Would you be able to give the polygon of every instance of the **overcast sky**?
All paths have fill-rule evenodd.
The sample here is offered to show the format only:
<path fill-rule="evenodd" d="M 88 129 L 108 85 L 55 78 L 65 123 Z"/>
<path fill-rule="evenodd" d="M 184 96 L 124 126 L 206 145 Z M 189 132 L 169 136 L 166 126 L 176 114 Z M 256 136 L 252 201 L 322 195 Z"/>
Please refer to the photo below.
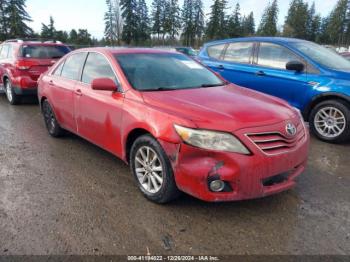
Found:
<path fill-rule="evenodd" d="M 106 8 L 105 0 L 62 0 L 58 1 L 38 0 L 27 0 L 28 11 L 34 21 L 30 24 L 38 33 L 41 29 L 41 23 L 48 23 L 50 14 L 53 16 L 55 21 L 57 30 L 70 30 L 73 28 L 86 28 L 94 36 L 102 39 L 104 30 L 104 23 L 103 19 Z M 257 26 L 259 23 L 264 9 L 269 2 L 269 0 L 228 0 L 230 9 L 232 10 L 238 1 L 240 3 L 242 14 L 249 14 L 252 10 L 254 13 Z M 338 0 L 315 0 L 317 11 L 324 16 L 328 14 L 332 9 L 337 1 Z M 290 0 L 278 0 L 280 10 L 279 23 L 282 24 L 286 15 L 289 6 Z M 213 2 L 213 0 L 203 0 L 205 7 L 205 12 L 208 13 Z M 147 0 L 149 6 L 153 0 Z M 311 4 L 314 0 L 307 0 Z M 183 0 L 179 0 L 180 4 L 182 5 Z"/>

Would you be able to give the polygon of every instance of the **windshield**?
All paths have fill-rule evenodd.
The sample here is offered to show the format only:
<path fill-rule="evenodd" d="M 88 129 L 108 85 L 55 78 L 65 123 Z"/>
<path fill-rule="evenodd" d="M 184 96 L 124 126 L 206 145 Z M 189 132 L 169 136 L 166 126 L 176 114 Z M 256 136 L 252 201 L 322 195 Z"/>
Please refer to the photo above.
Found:
<path fill-rule="evenodd" d="M 337 70 L 350 70 L 350 62 L 345 59 L 333 51 L 321 46 L 320 45 L 309 42 L 300 42 L 296 43 L 293 43 L 292 46 L 293 46 L 298 50 L 306 55 L 316 62 L 327 68 Z"/>
<path fill-rule="evenodd" d="M 59 46 L 39 45 L 23 45 L 21 49 L 21 57 L 27 58 L 44 59 L 58 59 L 70 52 L 69 48 L 65 46 Z"/>
<path fill-rule="evenodd" d="M 182 54 L 117 54 L 115 56 L 128 80 L 131 85 L 136 89 L 142 91 L 167 90 L 187 89 L 194 88 L 218 86 L 225 85 L 223 81 L 212 72 L 197 62 Z"/>

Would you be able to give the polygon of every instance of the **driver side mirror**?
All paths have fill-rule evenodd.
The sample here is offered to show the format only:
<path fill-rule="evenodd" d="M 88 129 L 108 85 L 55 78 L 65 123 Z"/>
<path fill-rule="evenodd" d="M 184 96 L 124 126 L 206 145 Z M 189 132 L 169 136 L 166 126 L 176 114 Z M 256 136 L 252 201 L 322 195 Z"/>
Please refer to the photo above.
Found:
<path fill-rule="evenodd" d="M 300 72 L 304 71 L 305 67 L 306 66 L 302 63 L 298 61 L 291 61 L 286 64 L 286 69 L 292 71 Z"/>
<path fill-rule="evenodd" d="M 91 85 L 91 86 L 93 90 L 108 91 L 116 91 L 118 90 L 118 86 L 112 79 L 108 78 L 96 78 L 98 79 L 94 79 Z"/>

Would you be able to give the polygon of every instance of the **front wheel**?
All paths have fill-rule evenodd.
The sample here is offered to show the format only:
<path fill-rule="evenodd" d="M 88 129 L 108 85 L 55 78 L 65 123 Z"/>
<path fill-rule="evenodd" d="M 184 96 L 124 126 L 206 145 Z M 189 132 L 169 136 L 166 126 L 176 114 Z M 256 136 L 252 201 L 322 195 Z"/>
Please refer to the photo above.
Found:
<path fill-rule="evenodd" d="M 147 199 L 160 204 L 164 204 L 169 202 L 179 196 L 179 191 L 176 185 L 172 168 L 168 158 L 161 146 L 151 135 L 145 135 L 138 138 L 134 143 L 131 149 L 130 158 L 130 162 L 131 170 L 134 175 L 140 190 Z"/>
<path fill-rule="evenodd" d="M 5 85 L 5 91 L 7 99 L 11 105 L 16 105 L 20 103 L 20 96 L 17 95 L 14 91 L 10 80 L 8 79 L 6 79 L 5 82 L 4 87 Z"/>
<path fill-rule="evenodd" d="M 340 100 L 329 100 L 319 103 L 312 111 L 310 117 L 310 126 L 311 130 L 317 137 L 323 141 L 331 143 L 340 143 L 348 141 L 350 138 L 350 110 L 349 105 L 344 102 Z"/>

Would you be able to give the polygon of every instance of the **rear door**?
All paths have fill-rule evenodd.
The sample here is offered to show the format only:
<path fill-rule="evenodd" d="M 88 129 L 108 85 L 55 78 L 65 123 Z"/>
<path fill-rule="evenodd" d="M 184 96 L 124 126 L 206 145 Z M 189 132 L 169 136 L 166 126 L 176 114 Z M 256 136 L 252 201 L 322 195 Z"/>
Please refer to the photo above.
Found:
<path fill-rule="evenodd" d="M 64 61 L 59 65 L 51 77 L 49 81 L 50 95 L 51 98 L 50 103 L 53 105 L 56 116 L 60 124 L 65 128 L 73 132 L 77 133 L 77 128 L 75 119 L 74 104 L 74 94 L 76 85 L 80 79 L 83 65 L 86 59 L 87 53 L 85 52 L 81 52 L 70 56 Z"/>
<path fill-rule="evenodd" d="M 241 86 L 246 86 L 251 80 L 255 72 L 251 65 L 254 52 L 255 44 L 254 42 L 235 42 L 229 44 L 225 50 L 219 66 L 218 71 L 225 79 L 231 82 Z"/>
<path fill-rule="evenodd" d="M 300 57 L 289 49 L 279 44 L 261 42 L 259 46 L 257 55 L 251 68 L 254 71 L 249 80 L 244 86 L 281 98 L 287 101 L 295 107 L 300 107 L 300 101 L 304 100 L 305 92 L 309 86 L 307 82 L 307 63 Z M 286 70 L 286 64 L 291 61 L 298 61 L 305 64 L 305 70 L 302 72 L 298 72 Z"/>

